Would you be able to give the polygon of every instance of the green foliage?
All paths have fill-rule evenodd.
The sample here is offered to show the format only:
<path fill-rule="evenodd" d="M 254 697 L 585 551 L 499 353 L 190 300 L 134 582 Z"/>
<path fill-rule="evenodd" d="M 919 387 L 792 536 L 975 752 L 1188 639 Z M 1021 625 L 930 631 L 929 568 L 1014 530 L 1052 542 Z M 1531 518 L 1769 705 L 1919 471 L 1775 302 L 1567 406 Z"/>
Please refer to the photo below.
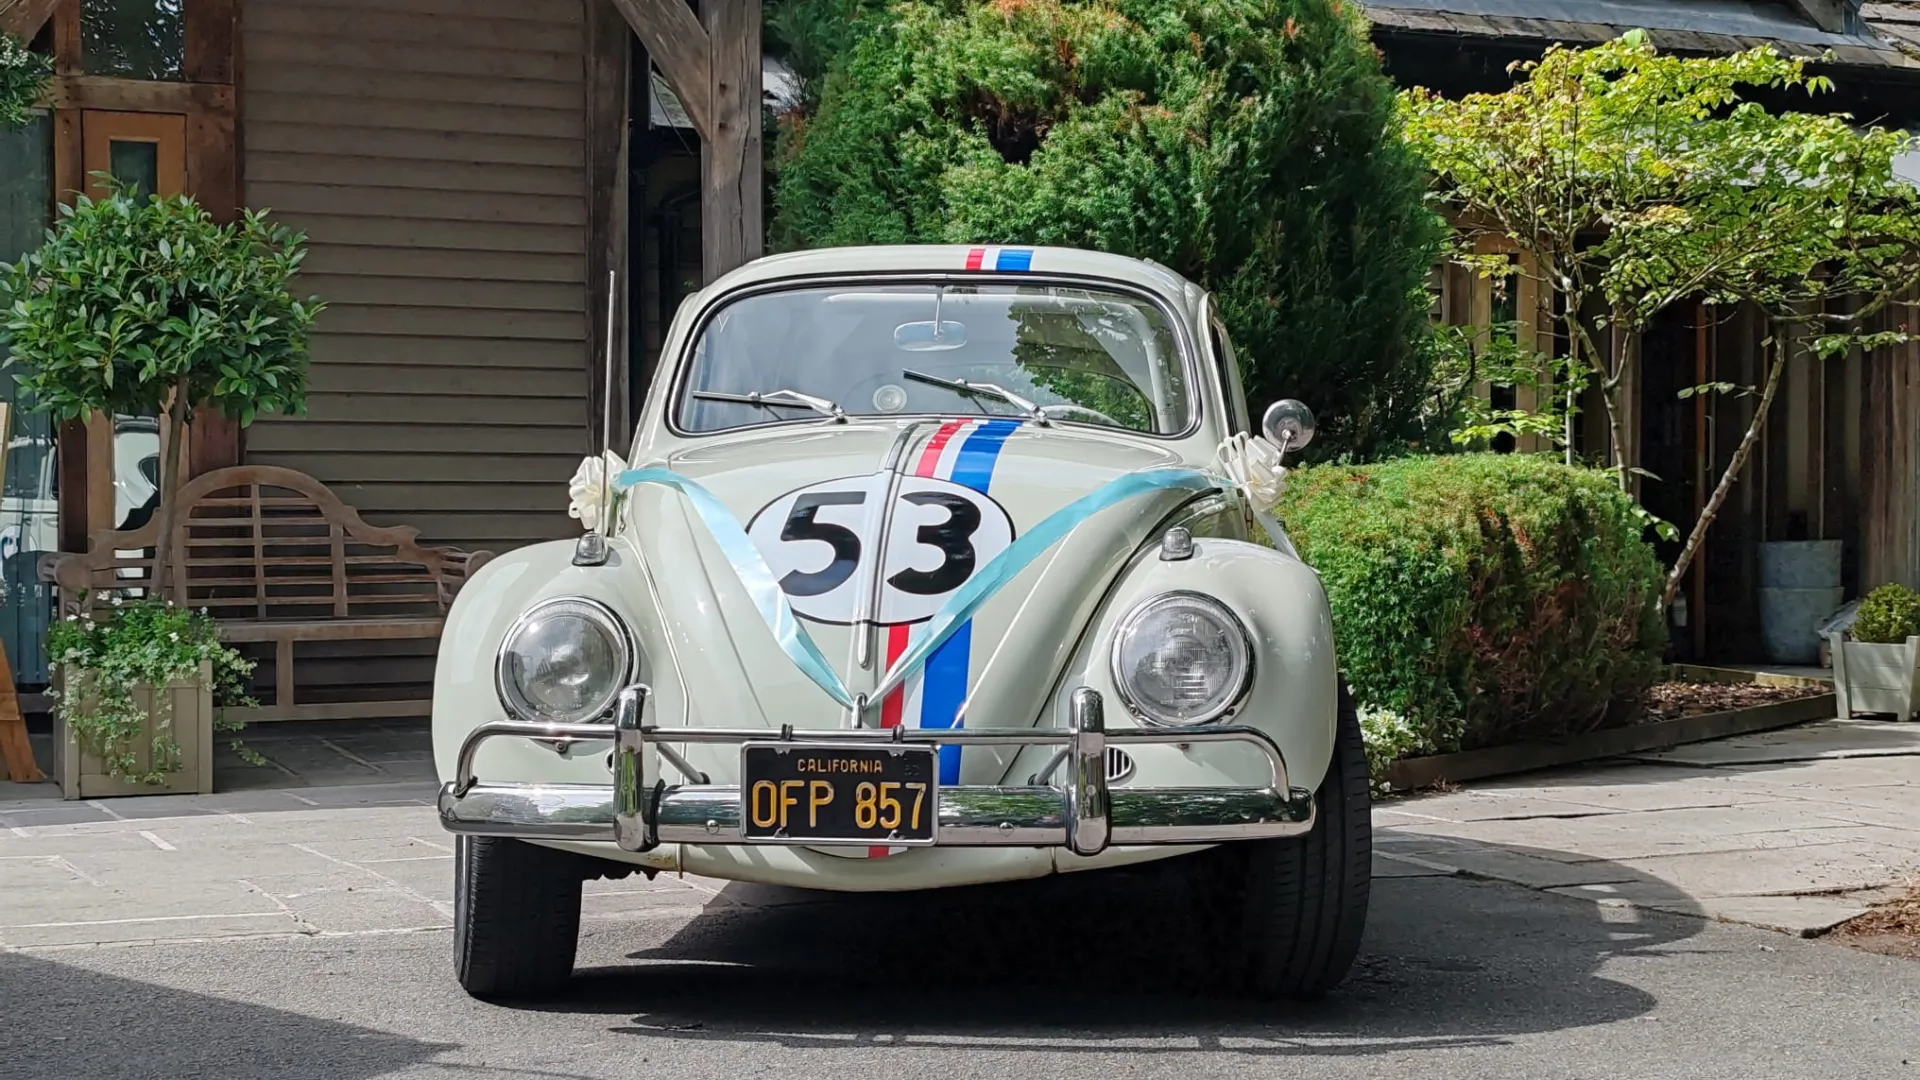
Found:
<path fill-rule="evenodd" d="M 72 616 L 48 628 L 46 646 L 51 661 L 69 672 L 65 691 L 60 693 L 62 717 L 79 743 L 104 762 L 111 776 L 128 782 L 157 783 L 182 766 L 166 694 L 155 694 L 149 772 L 137 772 L 140 747 L 134 742 L 148 727 L 149 716 L 134 696 L 139 686 L 162 687 L 173 681 L 197 678 L 201 662 L 210 664 L 216 702 L 222 705 L 252 705 L 247 683 L 255 664 L 219 642 L 216 622 L 206 614 L 152 599 L 116 600 L 99 619 Z M 216 722 L 217 727 L 230 730 L 241 725 Z"/>
<path fill-rule="evenodd" d="M 1406 136 L 1439 178 L 1437 195 L 1470 237 L 1497 236 L 1528 255 L 1543 288 L 1561 292 L 1571 313 L 1598 302 L 1609 313 L 1600 323 L 1635 332 L 1671 304 L 1699 296 L 1724 303 L 1754 301 L 1779 318 L 1799 318 L 1802 306 L 1845 298 L 1881 303 L 1920 276 L 1920 231 L 1912 222 L 1913 191 L 1894 176 L 1891 162 L 1912 143 L 1903 133 L 1854 126 L 1849 116 L 1768 110 L 1741 96 L 1749 90 L 1826 92 L 1831 83 L 1767 46 L 1728 56 L 1689 58 L 1662 55 L 1636 33 L 1588 50 L 1552 48 L 1541 61 L 1520 66 L 1528 78 L 1508 91 L 1449 100 L 1419 89 L 1402 96 Z M 1600 348 L 1577 317 L 1565 322 L 1578 356 L 1613 398 L 1625 355 L 1620 334 L 1610 352 Z M 1852 346 L 1854 321 L 1835 328 L 1834 353 Z M 1625 487 L 1627 463 L 1616 461 L 1617 476 Z"/>
<path fill-rule="evenodd" d="M 1400 714 L 1370 706 L 1361 706 L 1358 713 L 1372 786 L 1378 795 L 1391 794 L 1391 786 L 1386 779 L 1386 773 L 1393 763 L 1404 758 L 1428 755 L 1435 752 L 1426 732 Z"/>
<path fill-rule="evenodd" d="M 0 131 L 21 128 L 28 122 L 30 111 L 42 100 L 53 70 L 50 57 L 30 51 L 22 42 L 10 35 L 0 33 Z"/>
<path fill-rule="evenodd" d="M 1853 639 L 1863 643 L 1903 643 L 1911 636 L 1920 635 L 1920 593 L 1896 583 L 1889 583 L 1875 589 L 1862 599 L 1850 632 Z"/>
<path fill-rule="evenodd" d="M 1315 0 L 907 0 L 884 9 L 850 0 L 784 0 L 776 16 L 787 35 L 830 62 L 816 83 L 817 107 L 782 118 L 774 228 L 776 247 L 926 242 L 1066 245 L 1153 259 L 1214 291 L 1246 369 L 1252 402 L 1299 396 L 1324 419 L 1322 448 L 1365 452 L 1416 427 L 1425 381 L 1425 282 L 1442 230 L 1424 203 L 1425 175 L 1393 134 L 1394 101 L 1355 5 Z"/>
<path fill-rule="evenodd" d="M 1657 673 L 1666 633 L 1654 604 L 1662 575 L 1628 501 L 1602 472 L 1571 467 L 1534 455 L 1465 454 L 1407 458 L 1376 466 L 1317 466 L 1293 472 L 1280 508 L 1301 555 L 1318 569 L 1331 602 L 1337 652 L 1358 701 L 1398 719 L 1375 735 L 1390 747 L 1445 752 L 1588 730 L 1624 720 Z"/>
<path fill-rule="evenodd" d="M 307 389 L 309 331 L 322 304 L 294 297 L 289 286 L 304 256 L 304 237 L 249 211 L 231 224 L 216 223 L 204 209 L 185 197 L 140 201 L 120 189 L 98 202 L 81 196 L 48 233 L 43 246 L 0 272 L 0 342 L 12 347 L 8 365 L 26 369 L 18 382 L 38 407 L 65 421 L 96 410 L 125 414 L 161 414 L 176 388 L 185 385 L 187 407 L 204 402 L 248 425 L 259 412 L 299 412 Z"/>
<path fill-rule="evenodd" d="M 1438 325 L 1425 343 L 1433 358 L 1429 387 L 1430 400 L 1423 419 L 1428 447 L 1485 450 L 1499 437 L 1538 437 L 1557 449 L 1566 447 L 1567 415 L 1577 407 L 1567 401 L 1566 387 L 1580 376 L 1576 362 L 1521 347 L 1518 323 L 1502 322 L 1486 328 Z M 1488 387 L 1527 391 L 1536 399 L 1533 407 L 1494 408 Z"/>
<path fill-rule="evenodd" d="M 1856 124 L 1849 115 L 1767 110 L 1744 96 L 1754 91 L 1824 93 L 1832 84 L 1768 45 L 1728 56 L 1663 56 L 1637 31 L 1591 49 L 1550 48 L 1541 61 L 1518 66 L 1527 78 L 1507 91 L 1448 100 L 1418 89 L 1402 96 L 1407 139 L 1437 174 L 1437 198 L 1462 226 L 1461 252 L 1485 249 L 1468 241 L 1494 237 L 1523 254 L 1545 297 L 1560 293 L 1561 324 L 1584 373 L 1600 387 L 1612 433 L 1610 463 L 1619 488 L 1629 489 L 1635 464 L 1623 456 L 1630 342 L 1662 311 L 1682 301 L 1757 304 L 1774 322 L 1772 365 L 1747 434 L 1668 576 L 1661 603 L 1669 601 L 1765 422 L 1791 336 L 1805 334 L 1817 356 L 1900 343 L 1908 333 L 1877 328 L 1873 317 L 1920 284 L 1920 192 L 1894 175 L 1893 161 L 1915 144 L 1905 133 Z M 1485 255 L 1457 260 L 1484 274 L 1490 269 Z M 1596 307 L 1607 313 L 1592 325 L 1579 315 Z M 1592 330 L 1611 328 L 1603 348 Z"/>

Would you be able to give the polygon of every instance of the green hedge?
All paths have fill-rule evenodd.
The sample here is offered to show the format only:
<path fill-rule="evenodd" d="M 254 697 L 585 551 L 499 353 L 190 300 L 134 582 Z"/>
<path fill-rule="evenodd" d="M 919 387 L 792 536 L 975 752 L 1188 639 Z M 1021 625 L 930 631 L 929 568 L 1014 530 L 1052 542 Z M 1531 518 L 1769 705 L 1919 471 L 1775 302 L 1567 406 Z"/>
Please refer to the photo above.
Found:
<path fill-rule="evenodd" d="M 1445 229 L 1426 203 L 1426 176 L 1395 131 L 1393 85 L 1382 72 L 1358 4 L 1310 0 L 900 0 L 782 0 L 771 8 L 775 34 L 802 69 L 826 67 L 809 85 L 807 107 L 781 117 L 773 237 L 780 248 L 897 243 L 1043 244 L 1082 247 L 1157 260 L 1215 292 L 1256 403 L 1297 396 L 1327 418 L 1314 457 L 1398 443 L 1416 426 L 1431 363 L 1420 349 L 1429 301 L 1424 288 Z"/>
<path fill-rule="evenodd" d="M 1409 458 L 1373 466 L 1320 466 L 1293 472 L 1280 512 L 1300 552 L 1321 574 L 1330 599 L 1341 665 L 1359 703 L 1403 720 L 1399 752 L 1447 752 L 1582 731 L 1628 721 L 1659 668 L 1666 632 L 1655 606 L 1662 577 L 1630 504 L 1606 475 L 1529 455 L 1473 454 Z"/>

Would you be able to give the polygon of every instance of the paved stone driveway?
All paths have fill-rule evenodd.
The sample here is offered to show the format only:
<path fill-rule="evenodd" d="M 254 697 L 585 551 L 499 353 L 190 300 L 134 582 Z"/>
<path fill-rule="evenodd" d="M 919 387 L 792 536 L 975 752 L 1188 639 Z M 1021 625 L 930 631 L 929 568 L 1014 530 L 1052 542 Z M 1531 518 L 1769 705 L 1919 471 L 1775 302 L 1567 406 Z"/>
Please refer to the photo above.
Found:
<path fill-rule="evenodd" d="M 1813 934 L 1851 917 L 1920 870 L 1920 725 L 1832 722 L 1382 803 L 1376 810 L 1378 876 L 1489 878 L 1611 905 L 1640 907 Z M 423 729 L 417 725 L 285 725 L 248 738 L 273 764 L 261 769 L 223 768 L 220 795 L 61 802 L 50 786 L 0 785 L 0 948 L 291 934 L 409 933 L 451 926 L 451 843 L 430 808 L 435 787 Z M 589 883 L 585 915 L 592 920 L 782 902 L 778 892 L 665 877 Z"/>
<path fill-rule="evenodd" d="M 1471 785 L 1467 790 L 1385 802 L 1376 809 L 1377 851 L 1398 872 L 1464 873 L 1609 903 L 1656 908 L 1812 935 L 1853 917 L 1916 879 L 1920 871 L 1920 724 L 1832 721 L 1569 769 Z"/>

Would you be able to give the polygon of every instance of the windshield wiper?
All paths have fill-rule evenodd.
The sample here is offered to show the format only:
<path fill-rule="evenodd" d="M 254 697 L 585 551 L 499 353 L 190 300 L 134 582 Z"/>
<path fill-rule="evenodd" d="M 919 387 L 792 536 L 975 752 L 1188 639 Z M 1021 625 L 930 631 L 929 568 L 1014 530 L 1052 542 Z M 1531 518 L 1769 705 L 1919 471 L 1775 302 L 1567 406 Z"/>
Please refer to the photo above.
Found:
<path fill-rule="evenodd" d="M 908 369 L 901 373 L 908 379 L 948 389 L 972 397 L 992 397 L 1019 408 L 1028 418 L 1040 426 L 1050 426 L 1049 420 L 1039 406 L 1020 395 L 996 384 L 972 382 L 956 379 L 946 379 Z"/>
<path fill-rule="evenodd" d="M 846 415 L 840 406 L 830 400 L 788 389 L 778 389 L 773 391 L 736 394 L 707 391 L 693 391 L 691 396 L 698 399 L 750 405 L 762 408 L 807 408 L 832 418 L 839 423 L 847 422 Z"/>

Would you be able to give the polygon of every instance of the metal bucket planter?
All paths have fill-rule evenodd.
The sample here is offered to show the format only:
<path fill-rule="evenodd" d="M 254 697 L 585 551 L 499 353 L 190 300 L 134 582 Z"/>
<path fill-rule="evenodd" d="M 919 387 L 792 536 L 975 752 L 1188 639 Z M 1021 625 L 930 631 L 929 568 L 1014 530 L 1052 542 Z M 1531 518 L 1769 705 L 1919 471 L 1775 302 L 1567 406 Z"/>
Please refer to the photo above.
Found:
<path fill-rule="evenodd" d="M 1820 626 L 1845 599 L 1841 583 L 1842 542 L 1835 540 L 1762 543 L 1759 547 L 1760 563 L 1759 606 L 1763 645 L 1770 662 L 1809 665 L 1819 663 Z"/>
<path fill-rule="evenodd" d="M 151 772 L 154 755 L 152 739 L 160 723 L 155 721 L 155 697 L 163 693 L 169 709 L 160 713 L 180 750 L 180 769 L 162 775 L 156 784 L 113 777 L 100 759 L 81 745 L 65 722 L 62 708 L 54 711 L 54 748 L 58 759 L 54 774 L 59 780 L 64 800 L 141 795 L 211 793 L 213 789 L 213 709 L 211 665 L 203 661 L 197 678 L 176 680 L 157 692 L 151 685 L 135 688 L 134 697 L 148 717 L 148 725 L 131 740 L 137 773 Z M 74 686 L 74 681 L 62 672 L 61 683 Z"/>
<path fill-rule="evenodd" d="M 1839 631 L 1827 635 L 1833 661 L 1833 672 L 1840 716 L 1848 717 L 1857 713 L 1890 714 L 1898 721 L 1910 720 L 1920 699 L 1920 637 L 1911 637 L 1901 643 L 1866 643 L 1848 640 Z"/>

